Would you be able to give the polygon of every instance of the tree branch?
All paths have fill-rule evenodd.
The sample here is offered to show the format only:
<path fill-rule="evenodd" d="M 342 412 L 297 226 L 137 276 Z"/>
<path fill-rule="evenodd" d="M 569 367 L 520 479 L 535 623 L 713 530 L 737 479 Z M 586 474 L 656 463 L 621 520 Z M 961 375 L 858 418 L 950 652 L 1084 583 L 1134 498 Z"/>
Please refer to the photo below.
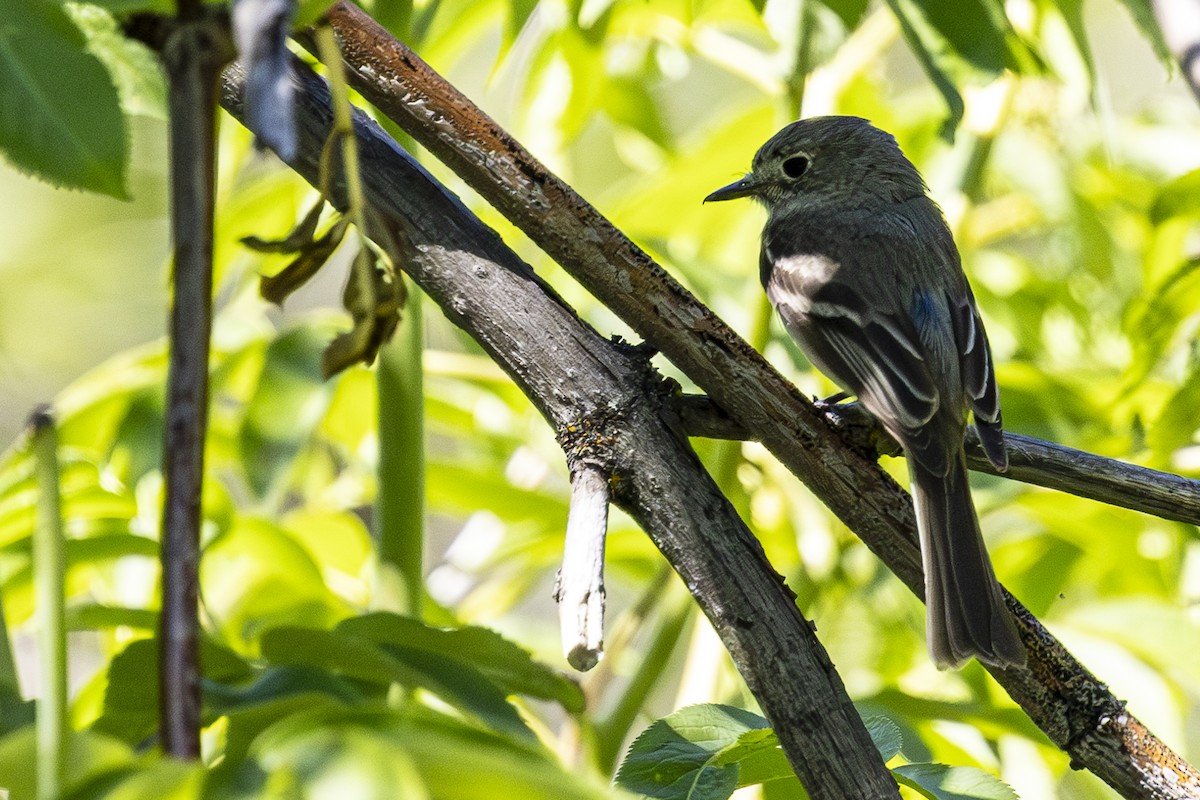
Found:
<path fill-rule="evenodd" d="M 833 433 L 817 410 L 740 338 L 583 199 L 536 160 L 504 130 L 362 12 L 342 0 L 326 16 L 338 33 L 351 84 L 409 134 L 440 158 L 613 311 L 683 371 L 784 463 L 919 596 L 924 593 L 911 499 L 871 458 Z M 1128 798 L 1185 798 L 1200 792 L 1200 774 L 1154 737 L 1018 601 L 1008 596 L 1028 651 L 1027 668 L 992 671 L 993 675 L 1052 741 Z M 806 669 L 800 658 L 791 658 L 788 673 L 792 678 Z M 737 660 L 741 646 L 729 647 Z"/>
<path fill-rule="evenodd" d="M 1004 432 L 1009 454 L 1009 469 L 1003 473 L 998 472 L 982 452 L 975 429 L 968 428 L 966 446 L 969 467 L 977 471 L 1012 479 L 1187 524 L 1200 525 L 1200 481 L 1136 465 L 1023 435 Z M 839 432 L 843 440 L 867 452 L 895 456 L 903 452 L 857 402 L 822 407 L 827 421 Z M 679 410 L 689 435 L 710 438 L 744 440 L 757 437 L 705 396 L 688 395 L 678 398 Z"/>
<path fill-rule="evenodd" d="M 510 375 L 557 430 L 573 472 L 587 463 L 614 477 L 614 499 L 638 521 L 683 578 L 710 617 L 779 735 L 789 759 L 814 798 L 898 798 L 898 791 L 818 640 L 754 538 L 705 471 L 684 438 L 664 420 L 665 397 L 672 391 L 648 366 L 642 352 L 610 343 L 588 327 L 522 261 L 360 112 L 356 119 L 366 196 L 385 230 L 375 232 L 405 245 L 405 270 L 450 317 L 473 336 Z M 304 69 L 299 114 L 301 154 L 292 166 L 311 183 L 317 185 L 319 152 L 330 125 L 328 94 L 320 80 Z M 236 65 L 226 70 L 222 104 L 240 119 L 243 75 Z M 332 200 L 341 207 L 345 197 L 339 186 Z"/>

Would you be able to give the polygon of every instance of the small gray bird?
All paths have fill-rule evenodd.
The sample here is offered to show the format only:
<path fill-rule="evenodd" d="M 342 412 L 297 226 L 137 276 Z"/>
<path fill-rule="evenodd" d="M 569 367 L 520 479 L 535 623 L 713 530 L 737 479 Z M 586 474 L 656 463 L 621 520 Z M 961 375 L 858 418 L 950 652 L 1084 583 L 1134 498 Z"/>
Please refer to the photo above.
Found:
<path fill-rule="evenodd" d="M 757 151 L 749 175 L 708 195 L 706 202 L 750 196 L 765 204 L 769 216 L 762 235 L 760 278 L 785 327 L 816 367 L 858 398 L 906 452 L 925 572 L 928 648 L 938 667 L 957 667 L 973 656 L 1001 668 L 1025 664 L 1025 651 L 994 574 L 971 499 L 963 446 L 968 408 L 972 411 L 986 456 L 1000 471 L 1008 467 L 998 395 L 988 341 L 952 235 L 938 206 L 927 195 L 925 182 L 891 135 L 856 117 L 829 116 L 802 120 L 785 127 Z"/>

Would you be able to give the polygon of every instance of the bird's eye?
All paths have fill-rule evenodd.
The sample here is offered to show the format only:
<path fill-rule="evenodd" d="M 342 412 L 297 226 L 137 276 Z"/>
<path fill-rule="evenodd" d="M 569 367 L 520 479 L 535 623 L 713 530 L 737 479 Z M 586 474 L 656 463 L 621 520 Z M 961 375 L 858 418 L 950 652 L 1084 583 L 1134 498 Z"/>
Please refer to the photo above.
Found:
<path fill-rule="evenodd" d="M 810 164 L 808 157 L 797 155 L 785 159 L 782 163 L 782 170 L 787 177 L 794 179 L 801 177 L 807 170 Z"/>

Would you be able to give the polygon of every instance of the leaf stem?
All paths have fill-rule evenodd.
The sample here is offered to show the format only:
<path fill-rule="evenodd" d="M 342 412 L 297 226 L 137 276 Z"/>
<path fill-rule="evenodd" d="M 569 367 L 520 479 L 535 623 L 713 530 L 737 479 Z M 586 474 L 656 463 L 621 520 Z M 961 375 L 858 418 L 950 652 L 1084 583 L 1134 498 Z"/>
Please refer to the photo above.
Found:
<path fill-rule="evenodd" d="M 53 416 L 48 407 L 34 412 L 30 422 L 38 495 L 33 547 L 40 688 L 36 724 L 37 752 L 37 800 L 55 800 L 59 797 L 66 764 L 69 730 L 67 711 L 67 663 L 64 600 L 65 570 L 65 548 L 57 452 L 57 433 Z"/>
<path fill-rule="evenodd" d="M 413 286 L 408 293 L 403 321 L 391 342 L 382 347 L 376 373 L 379 445 L 377 510 L 378 516 L 378 555 L 382 575 L 392 571 L 401 580 L 401 596 L 395 599 L 401 612 L 420 617 L 423 601 L 423 548 L 424 542 L 425 480 L 423 366 L 424 339 L 421 301 L 424 294 Z"/>

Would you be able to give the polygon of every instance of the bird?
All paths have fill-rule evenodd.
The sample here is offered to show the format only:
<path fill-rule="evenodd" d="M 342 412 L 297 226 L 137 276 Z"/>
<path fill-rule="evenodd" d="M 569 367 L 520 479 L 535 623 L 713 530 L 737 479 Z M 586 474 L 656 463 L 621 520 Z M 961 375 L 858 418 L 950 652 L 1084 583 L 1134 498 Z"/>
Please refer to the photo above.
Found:
<path fill-rule="evenodd" d="M 824 116 L 802 119 L 783 128 L 756 152 L 748 175 L 707 195 L 705 203 L 752 197 L 768 210 L 760 251 L 760 280 L 783 325 L 813 365 L 859 401 L 905 451 L 921 549 L 925 584 L 927 648 L 933 661 L 941 669 L 960 667 L 972 657 L 1001 669 L 1024 665 L 1026 651 L 991 564 L 970 493 L 963 441 L 970 410 L 986 457 L 1001 472 L 1008 466 L 997 383 L 988 338 L 949 226 L 921 176 L 892 135 L 857 116 Z"/>

